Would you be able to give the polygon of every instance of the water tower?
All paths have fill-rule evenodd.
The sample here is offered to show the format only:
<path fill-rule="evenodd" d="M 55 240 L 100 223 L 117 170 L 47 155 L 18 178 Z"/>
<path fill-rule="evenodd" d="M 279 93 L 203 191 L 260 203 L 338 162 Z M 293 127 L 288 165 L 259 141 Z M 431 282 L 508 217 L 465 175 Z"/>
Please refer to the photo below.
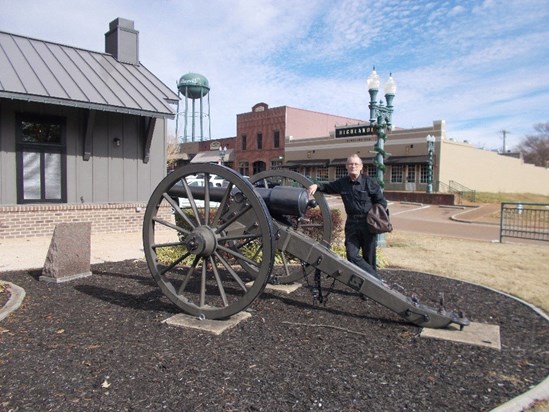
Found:
<path fill-rule="evenodd" d="M 190 141 L 194 142 L 199 138 L 200 142 L 204 140 L 204 118 L 208 117 L 208 131 L 207 140 L 211 139 L 210 109 L 209 98 L 209 83 L 205 76 L 195 73 L 187 73 L 180 78 L 177 84 L 178 94 L 185 96 L 185 105 L 183 113 L 180 112 L 178 102 L 178 107 L 176 121 L 176 138 L 181 141 L 179 134 L 179 118 L 181 114 L 184 115 L 184 119 L 183 142 L 189 142 L 188 126 L 190 120 L 191 126 L 191 137 Z M 200 132 L 199 136 L 196 135 L 196 121 L 198 120 L 200 128 Z M 207 113 L 204 112 L 204 104 L 203 100 L 207 95 Z M 199 100 L 199 111 L 196 110 L 196 101 Z M 189 109 L 189 98 L 191 102 L 191 106 Z"/>

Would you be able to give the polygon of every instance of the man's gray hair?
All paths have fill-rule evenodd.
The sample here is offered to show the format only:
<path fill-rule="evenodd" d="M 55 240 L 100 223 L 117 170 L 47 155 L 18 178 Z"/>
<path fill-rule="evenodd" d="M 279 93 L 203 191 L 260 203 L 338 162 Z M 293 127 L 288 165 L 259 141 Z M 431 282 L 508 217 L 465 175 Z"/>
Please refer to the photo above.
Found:
<path fill-rule="evenodd" d="M 349 160 L 356 158 L 356 159 L 360 160 L 361 165 L 363 163 L 362 160 L 358 154 L 354 154 L 350 155 L 347 159 L 347 163 L 349 163 Z"/>

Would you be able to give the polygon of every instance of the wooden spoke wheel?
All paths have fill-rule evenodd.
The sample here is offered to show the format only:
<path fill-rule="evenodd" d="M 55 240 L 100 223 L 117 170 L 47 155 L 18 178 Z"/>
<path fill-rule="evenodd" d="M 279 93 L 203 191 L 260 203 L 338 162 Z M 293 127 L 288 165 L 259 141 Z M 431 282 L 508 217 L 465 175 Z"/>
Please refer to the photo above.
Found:
<path fill-rule="evenodd" d="M 322 193 L 316 191 L 314 198 L 318 204 L 317 208 L 309 209 L 306 214 L 301 220 L 296 217 L 289 217 L 293 227 L 298 231 L 303 233 L 312 239 L 323 243 L 329 248 L 332 238 L 332 222 L 330 210 L 327 201 Z M 252 176 L 250 180 L 255 187 L 262 187 L 271 188 L 275 186 L 286 186 L 304 188 L 308 188 L 314 182 L 305 176 L 293 171 L 280 169 L 261 172 Z M 295 282 L 302 278 L 304 275 L 300 260 L 284 252 L 277 251 L 275 255 L 275 264 L 269 282 L 283 284 Z M 307 265 L 304 269 L 307 276 L 315 270 L 311 267 Z"/>
<path fill-rule="evenodd" d="M 264 200 L 254 192 L 253 186 L 238 173 L 226 167 L 212 164 L 192 164 L 176 170 L 164 178 L 155 189 L 148 203 L 144 217 L 143 236 L 144 251 L 150 272 L 162 291 L 169 299 L 186 313 L 202 319 L 220 319 L 229 317 L 245 309 L 263 291 L 273 267 L 275 248 L 272 222 Z"/>

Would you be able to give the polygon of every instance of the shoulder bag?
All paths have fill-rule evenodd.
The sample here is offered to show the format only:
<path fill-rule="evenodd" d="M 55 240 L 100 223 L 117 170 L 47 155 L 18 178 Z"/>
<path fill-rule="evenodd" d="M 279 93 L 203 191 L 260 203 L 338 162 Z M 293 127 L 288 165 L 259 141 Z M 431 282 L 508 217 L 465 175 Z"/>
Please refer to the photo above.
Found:
<path fill-rule="evenodd" d="M 367 217 L 367 224 L 369 232 L 374 234 L 378 234 L 392 232 L 393 228 L 386 210 L 383 204 L 375 203 L 369 211 Z"/>

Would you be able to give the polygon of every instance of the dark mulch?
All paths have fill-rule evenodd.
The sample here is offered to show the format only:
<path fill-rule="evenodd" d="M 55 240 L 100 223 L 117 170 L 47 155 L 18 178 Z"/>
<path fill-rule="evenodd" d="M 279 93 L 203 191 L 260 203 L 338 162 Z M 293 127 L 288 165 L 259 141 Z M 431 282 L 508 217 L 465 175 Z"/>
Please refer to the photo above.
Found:
<path fill-rule="evenodd" d="M 445 292 L 447 306 L 463 309 L 472 321 L 496 324 L 501 327 L 502 351 L 492 349 L 419 337 L 420 328 L 402 322 L 400 318 L 374 302 L 362 300 L 351 290 L 337 284 L 326 305 L 312 307 L 310 291 L 304 287 L 289 296 L 266 292 L 249 307 L 252 317 L 221 336 L 166 325 L 162 321 L 179 312 L 162 294 L 151 278 L 143 261 L 126 261 L 93 266 L 94 276 L 64 284 L 51 284 L 38 281 L 38 273 L 18 272 L 3 274 L 1 278 L 23 287 L 27 293 L 23 306 L 0 324 L 0 410 L 76 410 L 262 411 L 308 410 L 354 411 L 487 411 L 524 392 L 544 379 L 549 372 L 548 359 L 549 324 L 529 308 L 514 300 L 483 288 L 425 274 L 403 271 L 387 271 L 384 277 L 416 293 L 424 303 L 437 299 L 439 290 Z"/>

